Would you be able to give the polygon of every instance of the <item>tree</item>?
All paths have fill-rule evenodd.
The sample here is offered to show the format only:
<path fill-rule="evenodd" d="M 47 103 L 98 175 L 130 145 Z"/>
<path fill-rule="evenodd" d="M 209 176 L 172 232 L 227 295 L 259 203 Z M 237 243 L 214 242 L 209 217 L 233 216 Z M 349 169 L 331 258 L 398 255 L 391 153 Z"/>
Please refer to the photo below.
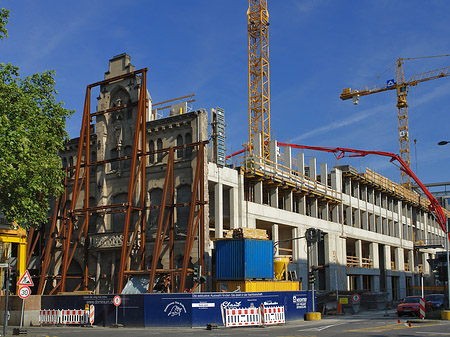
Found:
<path fill-rule="evenodd" d="M 7 22 L 8 24 L 9 14 L 9 10 L 5 9 L 6 8 L 1 8 L 0 11 L 0 39 L 3 39 L 4 37 L 8 37 L 6 27 Z"/>
<path fill-rule="evenodd" d="M 13 65 L 0 63 L 0 208 L 8 222 L 16 221 L 20 227 L 27 228 L 31 226 L 35 226 L 40 222 L 46 222 L 50 198 L 60 194 L 64 191 L 63 183 L 64 173 L 61 167 L 61 159 L 58 155 L 58 151 L 62 149 L 67 138 L 65 120 L 74 112 L 64 108 L 64 103 L 56 101 L 57 92 L 55 88 L 54 71 L 47 71 L 21 79 L 19 75 L 19 69 Z M 5 22 L 2 8 L 0 18 L 0 32 L 6 35 Z"/>

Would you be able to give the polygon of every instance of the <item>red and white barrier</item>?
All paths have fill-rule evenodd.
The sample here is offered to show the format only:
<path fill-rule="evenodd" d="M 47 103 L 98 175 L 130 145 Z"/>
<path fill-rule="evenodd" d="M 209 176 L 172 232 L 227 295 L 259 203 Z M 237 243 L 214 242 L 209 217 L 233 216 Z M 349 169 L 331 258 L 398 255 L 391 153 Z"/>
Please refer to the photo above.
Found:
<path fill-rule="evenodd" d="M 420 318 L 423 319 L 425 318 L 425 302 L 424 298 L 422 298 L 420 299 L 419 308 Z"/>
<path fill-rule="evenodd" d="M 61 310 L 61 324 L 85 324 L 89 322 L 89 310 Z"/>
<path fill-rule="evenodd" d="M 91 310 L 40 310 L 39 321 L 41 325 L 46 324 L 78 324 L 82 325 L 85 324 L 93 324 L 94 312 L 94 306 L 91 306 Z"/>
<path fill-rule="evenodd" d="M 246 326 L 256 326 L 261 325 L 261 320 L 259 308 L 251 307 L 253 308 L 243 308 L 225 309 L 225 327 Z"/>
<path fill-rule="evenodd" d="M 40 310 L 39 317 L 39 322 L 41 325 L 46 324 L 59 324 L 61 315 L 61 311 L 59 310 Z"/>
<path fill-rule="evenodd" d="M 261 304 L 262 323 L 265 325 L 284 324 L 285 322 L 285 315 L 284 306 L 266 307 L 262 306 Z"/>

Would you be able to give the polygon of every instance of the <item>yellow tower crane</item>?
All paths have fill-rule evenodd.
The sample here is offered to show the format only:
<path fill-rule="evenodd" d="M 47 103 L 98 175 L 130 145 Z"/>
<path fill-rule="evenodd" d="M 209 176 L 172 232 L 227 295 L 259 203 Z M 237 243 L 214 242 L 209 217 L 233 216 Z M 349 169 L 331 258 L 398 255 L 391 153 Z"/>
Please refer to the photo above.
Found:
<path fill-rule="evenodd" d="M 251 154 L 254 150 L 255 139 L 257 134 L 261 134 L 261 154 L 264 159 L 270 159 L 270 152 L 269 148 L 270 136 L 270 100 L 269 77 L 269 16 L 267 8 L 267 0 L 249 0 L 249 7 L 247 12 L 248 22 L 248 70 L 249 74 L 248 78 L 249 100 L 249 145 L 248 147 Z"/>
<path fill-rule="evenodd" d="M 398 124 L 400 155 L 401 159 L 410 167 L 410 151 L 408 125 L 408 120 L 407 109 L 408 107 L 406 98 L 408 93 L 408 87 L 415 86 L 419 83 L 443 77 L 450 76 L 450 67 L 438 69 L 414 75 L 406 82 L 403 71 L 403 64 L 405 60 L 450 56 L 450 55 L 440 55 L 438 56 L 433 56 L 413 58 L 400 58 L 395 62 L 396 66 L 396 81 L 392 80 L 388 80 L 385 86 L 379 87 L 375 86 L 351 90 L 351 88 L 344 89 L 340 96 L 341 100 L 353 99 L 353 103 L 357 105 L 359 101 L 359 97 L 381 92 L 392 90 L 396 90 L 397 94 Z M 401 170 L 401 185 L 411 190 L 411 177 Z"/>

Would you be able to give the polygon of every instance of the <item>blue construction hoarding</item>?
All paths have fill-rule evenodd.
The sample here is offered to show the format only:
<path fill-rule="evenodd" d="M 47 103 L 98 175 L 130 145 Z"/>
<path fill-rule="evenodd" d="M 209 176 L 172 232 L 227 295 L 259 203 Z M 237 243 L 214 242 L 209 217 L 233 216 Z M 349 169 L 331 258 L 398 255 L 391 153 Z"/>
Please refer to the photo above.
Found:
<path fill-rule="evenodd" d="M 312 311 L 312 291 L 284 291 L 279 292 L 193 293 L 171 294 L 139 294 L 121 295 L 122 302 L 118 308 L 118 323 L 130 327 L 203 327 L 209 323 L 215 323 L 222 327 L 223 323 L 221 307 L 226 308 L 239 308 L 258 307 L 262 304 L 267 307 L 274 306 L 284 306 L 286 321 L 304 319 L 305 314 Z M 55 296 L 42 296 L 41 309 L 84 309 L 86 304 L 93 304 L 95 308 L 95 319 L 94 324 L 98 326 L 109 326 L 115 323 L 116 308 L 113 303 L 114 295 L 59 295 Z"/>

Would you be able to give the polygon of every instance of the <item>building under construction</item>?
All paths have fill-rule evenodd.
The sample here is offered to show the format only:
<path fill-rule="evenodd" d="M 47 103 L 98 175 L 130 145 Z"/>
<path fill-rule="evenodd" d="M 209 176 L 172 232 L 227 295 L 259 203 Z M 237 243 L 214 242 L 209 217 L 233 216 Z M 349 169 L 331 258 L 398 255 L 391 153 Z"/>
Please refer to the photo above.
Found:
<path fill-rule="evenodd" d="M 39 261 L 29 265 L 35 283 L 33 293 L 42 294 L 83 291 L 99 294 L 121 293 L 128 283 L 147 292 L 216 291 L 220 282 L 216 279 L 215 250 L 216 241 L 232 233 L 272 240 L 275 258 L 283 257 L 289 262 L 284 279 L 301 280 L 303 289 L 308 289 L 308 272 L 313 268 L 317 276 L 317 287 L 321 290 L 386 291 L 390 300 L 403 298 L 411 287 L 420 285 L 420 275 L 424 272 L 428 286 L 436 284 L 427 260 L 435 255 L 435 248 L 443 244 L 445 236 L 428 207 L 430 203 L 413 192 L 368 169 L 361 173 L 351 166 L 328 167 L 311 157 L 307 163 L 302 152 L 294 153 L 291 147 L 280 145 L 274 140 L 263 142 L 261 134 L 255 133 L 252 148 L 243 152 L 233 165 L 227 165 L 225 159 L 225 132 L 224 109 L 187 111 L 190 97 L 154 105 L 146 86 L 147 69 L 135 70 L 128 55 L 122 54 L 111 59 L 103 80 L 88 86 L 80 137 L 70 141 L 61 155 L 63 166 L 67 170 L 66 193 L 54 202 L 49 224 L 29 233 L 29 261 Z M 312 228 L 321 230 L 317 243 L 309 244 L 305 232 Z M 91 109 L 91 94 L 99 92 L 95 108 Z M 161 113 L 167 106 L 171 113 Z M 229 282 L 226 289 L 235 290 Z"/>

